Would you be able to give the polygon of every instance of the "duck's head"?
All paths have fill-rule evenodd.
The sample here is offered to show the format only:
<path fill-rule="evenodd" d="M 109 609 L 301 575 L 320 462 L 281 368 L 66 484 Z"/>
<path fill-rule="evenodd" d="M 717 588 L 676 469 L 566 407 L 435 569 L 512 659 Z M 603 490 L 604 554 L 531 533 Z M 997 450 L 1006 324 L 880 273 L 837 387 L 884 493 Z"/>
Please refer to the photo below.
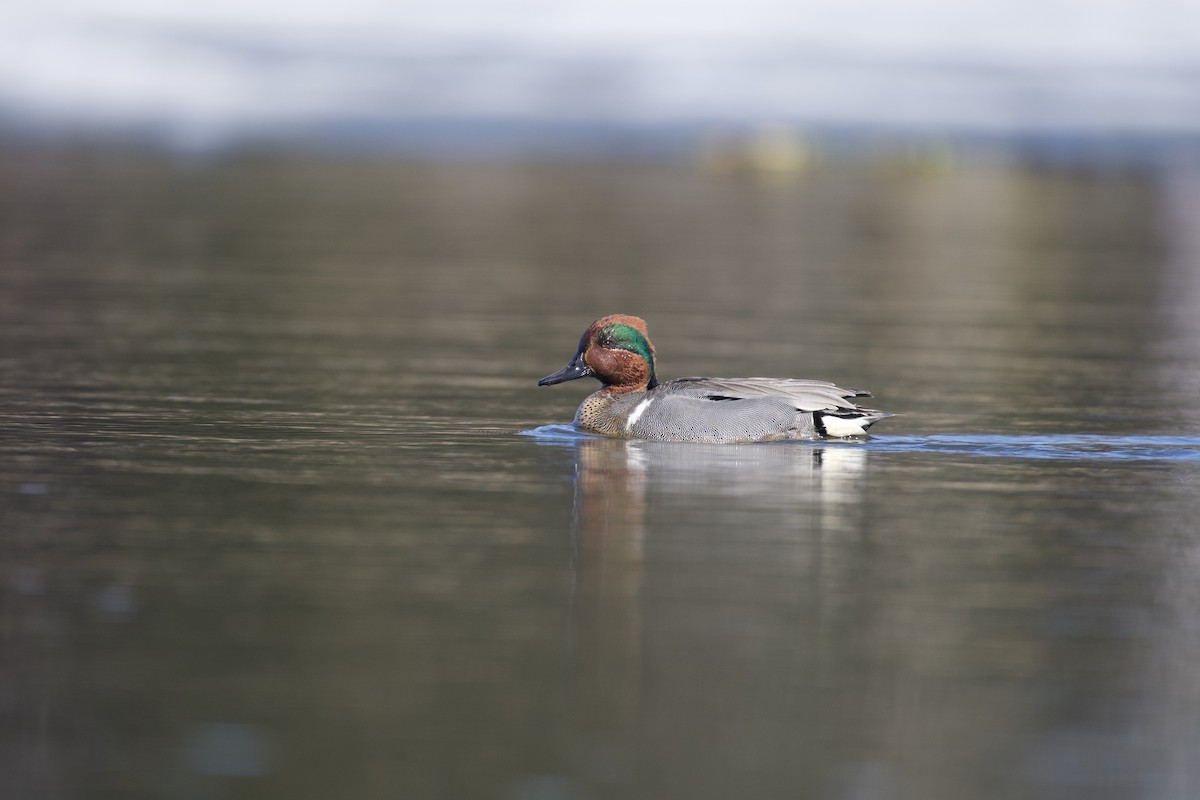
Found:
<path fill-rule="evenodd" d="M 649 339 L 645 322 L 639 317 L 617 314 L 598 319 L 587 328 L 580 340 L 576 354 L 564 368 L 539 380 L 538 386 L 552 385 L 588 376 L 594 376 L 604 384 L 604 390 L 613 393 L 643 390 L 657 385 L 655 374 L 655 350 Z"/>

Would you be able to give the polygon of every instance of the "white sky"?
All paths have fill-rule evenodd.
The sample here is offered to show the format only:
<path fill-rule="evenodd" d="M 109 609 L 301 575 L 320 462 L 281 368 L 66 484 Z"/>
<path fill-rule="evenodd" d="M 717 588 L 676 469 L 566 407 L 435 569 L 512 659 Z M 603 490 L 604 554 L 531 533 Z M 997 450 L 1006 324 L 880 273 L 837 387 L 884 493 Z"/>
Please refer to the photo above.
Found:
<path fill-rule="evenodd" d="M 932 126 L 1109 128 L 1200 132 L 1200 0 L 646 0 L 456 0 L 452 2 L 191 0 L 184 2 L 144 0 L 12 0 L 0 6 L 0 112 L 68 122 L 155 123 L 202 131 L 330 119 L 350 115 L 400 118 L 442 115 L 526 119 L 598 119 L 654 123 L 696 119 L 747 121 L 772 118 Z"/>

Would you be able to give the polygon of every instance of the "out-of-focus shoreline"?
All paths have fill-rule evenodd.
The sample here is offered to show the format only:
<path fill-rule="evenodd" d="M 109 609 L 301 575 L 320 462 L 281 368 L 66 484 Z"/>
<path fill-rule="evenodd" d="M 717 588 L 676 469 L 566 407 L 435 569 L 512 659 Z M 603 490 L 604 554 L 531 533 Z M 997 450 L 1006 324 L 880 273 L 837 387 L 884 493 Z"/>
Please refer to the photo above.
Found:
<path fill-rule="evenodd" d="M 1108 170 L 1113 169 L 1158 170 L 1200 166 L 1200 136 L 1183 133 L 1015 132 L 911 131 L 861 127 L 811 127 L 774 122 L 755 125 L 674 125 L 658 127 L 626 127 L 608 124 L 496 124 L 454 121 L 430 121 L 412 125 L 317 125 L 286 131 L 226 134 L 195 138 L 164 128 L 89 128 L 17 123 L 0 118 L 0 156 L 75 155 L 195 159 L 262 157 L 293 159 L 350 159 L 426 162 L 518 162 L 691 163 L 706 171 L 788 176 L 831 165 L 878 165 L 940 169 L 971 163 L 1054 169 Z"/>

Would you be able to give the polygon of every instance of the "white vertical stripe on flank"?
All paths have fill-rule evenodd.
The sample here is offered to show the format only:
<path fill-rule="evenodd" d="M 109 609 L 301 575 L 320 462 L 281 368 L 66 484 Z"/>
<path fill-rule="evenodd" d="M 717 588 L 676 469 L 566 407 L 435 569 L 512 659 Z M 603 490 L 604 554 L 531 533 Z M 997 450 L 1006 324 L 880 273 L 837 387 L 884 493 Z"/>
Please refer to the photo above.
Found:
<path fill-rule="evenodd" d="M 631 413 L 626 424 L 626 431 L 630 432 L 633 426 L 643 414 L 654 398 L 648 397 L 638 404 Z"/>

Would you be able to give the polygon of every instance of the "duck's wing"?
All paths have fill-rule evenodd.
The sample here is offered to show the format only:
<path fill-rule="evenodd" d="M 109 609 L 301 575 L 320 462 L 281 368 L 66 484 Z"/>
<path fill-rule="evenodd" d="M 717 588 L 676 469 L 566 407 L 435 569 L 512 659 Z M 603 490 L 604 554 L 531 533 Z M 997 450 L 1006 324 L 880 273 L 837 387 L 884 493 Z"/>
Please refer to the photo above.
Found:
<path fill-rule="evenodd" d="M 751 377 L 747 378 L 722 378 L 690 377 L 670 381 L 667 385 L 669 393 L 716 401 L 742 399 L 756 397 L 776 397 L 789 399 L 799 411 L 815 411 L 856 410 L 860 408 L 849 398 L 870 397 L 870 393 L 862 389 L 843 388 L 829 382 L 803 379 Z"/>

